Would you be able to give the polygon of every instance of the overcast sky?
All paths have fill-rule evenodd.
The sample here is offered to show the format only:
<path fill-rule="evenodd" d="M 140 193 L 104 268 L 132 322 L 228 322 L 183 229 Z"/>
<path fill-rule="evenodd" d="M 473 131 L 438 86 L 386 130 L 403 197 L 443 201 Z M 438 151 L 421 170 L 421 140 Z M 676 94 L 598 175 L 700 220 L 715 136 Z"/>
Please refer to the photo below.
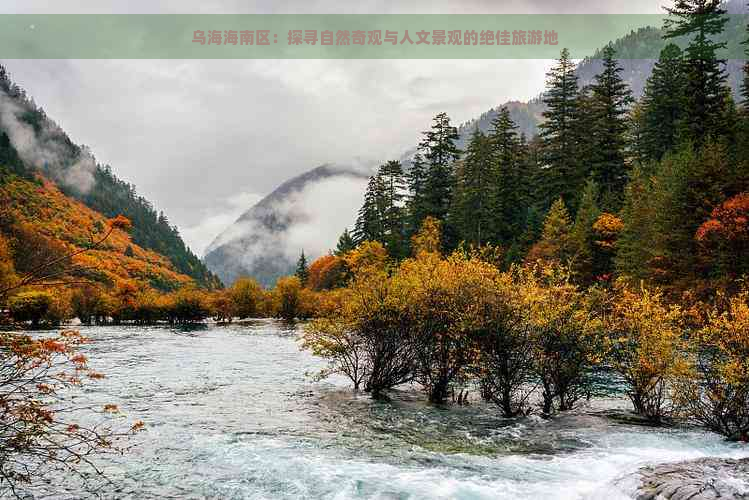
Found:
<path fill-rule="evenodd" d="M 542 60 L 173 60 L 161 61 L 139 60 L 3 60 L 13 77 L 76 142 L 90 147 L 99 162 L 110 164 L 119 177 L 132 183 L 179 227 L 188 244 L 200 255 L 210 241 L 241 213 L 283 181 L 325 162 L 345 162 L 354 157 L 378 160 L 395 158 L 416 142 L 433 115 L 444 110 L 459 124 L 509 99 L 526 100 L 540 93 L 550 61 Z M 376 1 L 352 2 L 305 0 L 295 2 L 231 0 L 209 2 L 204 0 L 2 0 L 1 13 L 660 13 L 661 0 L 602 0 L 414 1 Z"/>

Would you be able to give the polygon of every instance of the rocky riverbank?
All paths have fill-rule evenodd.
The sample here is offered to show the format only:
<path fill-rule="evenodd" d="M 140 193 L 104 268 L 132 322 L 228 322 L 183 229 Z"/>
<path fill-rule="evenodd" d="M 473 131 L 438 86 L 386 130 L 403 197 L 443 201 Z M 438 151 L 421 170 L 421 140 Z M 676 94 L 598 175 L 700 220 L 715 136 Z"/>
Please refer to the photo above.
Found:
<path fill-rule="evenodd" d="M 683 500 L 734 499 L 749 499 L 749 459 L 725 459 L 706 458 L 696 460 L 671 464 L 665 464 L 641 468 L 636 474 L 640 476 L 641 484 L 637 492 L 636 500 Z"/>

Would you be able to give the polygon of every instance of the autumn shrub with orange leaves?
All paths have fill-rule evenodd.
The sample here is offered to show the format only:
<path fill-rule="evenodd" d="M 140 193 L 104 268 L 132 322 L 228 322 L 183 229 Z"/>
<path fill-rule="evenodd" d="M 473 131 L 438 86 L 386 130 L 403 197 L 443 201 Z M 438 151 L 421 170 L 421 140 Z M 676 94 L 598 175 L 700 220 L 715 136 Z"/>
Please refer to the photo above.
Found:
<path fill-rule="evenodd" d="M 368 268 L 372 268 L 383 269 L 387 266 L 389 257 L 386 248 L 379 242 L 365 241 L 352 250 L 346 253 L 343 257 L 347 270 L 354 274 L 358 273 Z"/>
<path fill-rule="evenodd" d="M 272 308 L 275 316 L 286 320 L 293 320 L 301 316 L 301 305 L 302 284 L 298 277 L 293 276 L 279 278 L 272 292 Z"/>
<path fill-rule="evenodd" d="M 417 347 L 416 351 L 418 379 L 431 401 L 437 403 L 444 403 L 465 378 L 475 354 L 474 334 L 475 330 L 474 320 L 476 299 L 492 288 L 499 271 L 493 266 L 480 260 L 457 253 L 443 259 L 436 253 L 422 251 L 417 258 L 404 261 L 394 279 L 399 283 L 400 295 L 405 302 L 406 313 L 410 320 Z"/>
<path fill-rule="evenodd" d="M 469 369 L 472 376 L 477 380 L 482 398 L 497 405 L 505 418 L 510 418 L 530 413 L 532 409 L 532 400 L 537 384 L 528 382 L 534 379 L 534 353 L 530 348 L 533 332 L 530 323 L 529 309 L 523 303 L 524 291 L 522 287 L 518 286 L 520 269 L 514 267 L 511 272 L 498 274 L 493 280 L 493 286 L 483 287 L 474 298 L 470 314 L 465 317 L 472 332 L 476 351 Z"/>
<path fill-rule="evenodd" d="M 231 285 L 228 291 L 232 316 L 242 319 L 244 318 L 257 317 L 259 310 L 259 303 L 261 299 L 262 289 L 261 285 L 254 279 L 247 277 L 241 277 Z"/>
<path fill-rule="evenodd" d="M 328 290 L 344 286 L 348 277 L 348 272 L 345 259 L 335 255 L 330 254 L 319 257 L 311 263 L 308 270 L 309 275 L 307 281 L 307 286 L 311 289 L 317 291 Z"/>
<path fill-rule="evenodd" d="M 692 418 L 714 431 L 736 441 L 749 441 L 749 292 L 745 291 L 728 299 L 727 307 L 722 311 L 716 309 L 711 312 L 705 325 L 693 337 L 691 346 L 690 371 L 679 380 L 675 392 L 675 402 L 685 416 Z"/>
<path fill-rule="evenodd" d="M 348 288 L 339 292 L 341 301 L 340 307 L 307 325 L 302 336 L 302 346 L 329 361 L 328 365 L 318 376 L 324 377 L 334 373 L 342 374 L 350 379 L 356 391 L 362 389 L 379 398 L 386 390 L 415 378 L 415 354 L 402 304 L 397 298 L 393 283 L 382 270 L 369 269 L 367 273 L 358 274 Z"/>
<path fill-rule="evenodd" d="M 102 472 L 91 459 L 96 453 L 117 451 L 118 441 L 130 432 L 116 431 L 104 421 L 95 425 L 85 425 L 74 418 L 82 416 L 78 411 L 84 411 L 90 417 L 90 408 L 74 408 L 72 401 L 61 396 L 67 389 L 104 377 L 88 367 L 86 357 L 78 350 L 87 340 L 76 331 L 64 331 L 57 336 L 34 339 L 28 336 L 10 332 L 0 332 L 0 434 L 2 438 L 2 452 L 0 456 L 0 493 L 26 499 L 25 489 L 28 485 L 43 489 L 51 476 L 61 473 L 76 477 L 86 485 L 92 484 L 102 477 Z M 143 428 L 142 422 L 136 422 L 129 431 L 134 432 Z M 109 405 L 100 412 L 117 412 L 116 406 Z"/>

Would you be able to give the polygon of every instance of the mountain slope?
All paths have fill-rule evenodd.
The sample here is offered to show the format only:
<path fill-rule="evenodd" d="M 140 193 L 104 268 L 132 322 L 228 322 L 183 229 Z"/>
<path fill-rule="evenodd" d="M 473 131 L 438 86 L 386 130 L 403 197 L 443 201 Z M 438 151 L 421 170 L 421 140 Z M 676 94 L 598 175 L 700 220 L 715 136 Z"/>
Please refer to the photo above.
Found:
<path fill-rule="evenodd" d="M 27 180 L 33 180 L 38 172 L 55 183 L 62 193 L 75 199 L 107 217 L 123 214 L 133 222 L 132 240 L 135 244 L 167 256 L 177 270 L 191 277 L 202 286 L 213 287 L 220 284 L 216 278 L 183 242 L 176 227 L 171 226 L 166 215 L 157 212 L 149 201 L 138 195 L 135 186 L 118 179 L 112 172 L 111 167 L 97 164 L 95 158 L 86 148 L 74 144 L 63 130 L 46 115 L 23 90 L 12 82 L 5 68 L 0 64 L 0 163 L 10 171 Z"/>
<path fill-rule="evenodd" d="M 252 276 L 265 286 L 272 286 L 278 277 L 289 274 L 293 270 L 296 259 L 302 250 L 313 258 L 326 251 L 350 221 L 351 215 L 357 211 L 367 179 L 372 172 L 371 165 L 324 165 L 304 173 L 285 182 L 239 217 L 235 223 L 215 239 L 208 248 L 203 262 L 228 285 L 241 275 Z"/>
<path fill-rule="evenodd" d="M 52 182 L 40 176 L 30 180 L 11 173 L 8 168 L 0 166 L 0 216 L 0 237 L 9 242 L 16 270 L 20 273 L 26 272 L 44 262 L 48 262 L 56 257 L 89 247 L 92 241 L 99 239 L 106 230 L 107 217 L 87 207 L 80 202 L 66 195 Z M 133 282 L 141 286 L 166 291 L 175 289 L 194 281 L 188 276 L 178 272 L 167 257 L 136 245 L 130 235 L 117 228 L 102 245 L 74 257 L 66 279 L 99 283 L 108 289 L 122 282 Z"/>

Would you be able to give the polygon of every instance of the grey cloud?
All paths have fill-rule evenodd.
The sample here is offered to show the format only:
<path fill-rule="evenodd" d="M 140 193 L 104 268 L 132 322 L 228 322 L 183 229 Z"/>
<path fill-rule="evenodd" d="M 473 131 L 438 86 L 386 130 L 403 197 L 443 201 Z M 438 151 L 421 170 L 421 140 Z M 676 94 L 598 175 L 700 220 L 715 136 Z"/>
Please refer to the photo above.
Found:
<path fill-rule="evenodd" d="M 0 127 L 6 134 L 21 158 L 26 163 L 33 166 L 38 170 L 53 176 L 56 181 L 85 193 L 93 187 L 96 164 L 94 157 L 87 148 L 82 148 L 70 166 L 64 169 L 54 168 L 60 165 L 65 165 L 70 154 L 63 146 L 59 138 L 63 133 L 62 129 L 54 124 L 45 123 L 40 131 L 35 131 L 30 125 L 18 119 L 27 110 L 0 90 Z"/>

